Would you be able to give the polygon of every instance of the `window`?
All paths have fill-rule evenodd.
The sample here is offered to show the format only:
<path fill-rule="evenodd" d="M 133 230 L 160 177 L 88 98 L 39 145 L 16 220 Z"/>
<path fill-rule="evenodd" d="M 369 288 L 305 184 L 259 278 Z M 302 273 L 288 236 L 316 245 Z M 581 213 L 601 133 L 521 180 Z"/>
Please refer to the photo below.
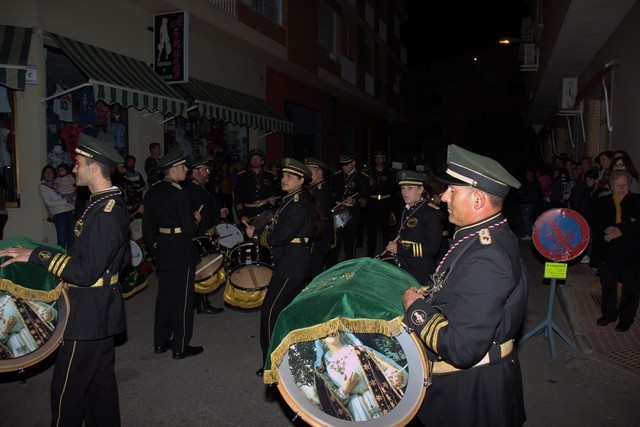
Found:
<path fill-rule="evenodd" d="M 252 0 L 252 7 L 260 13 L 277 24 L 281 24 L 281 0 Z"/>
<path fill-rule="evenodd" d="M 19 207 L 19 196 L 16 171 L 16 152 L 15 129 L 15 117 L 14 90 L 0 86 L 0 191 L 4 191 L 4 199 L 7 207 Z"/>
<path fill-rule="evenodd" d="M 319 2 L 318 19 L 318 43 L 320 52 L 324 55 L 332 59 L 335 59 L 335 42 L 334 44 L 335 36 L 334 13 L 332 9 L 328 7 L 323 1 Z"/>

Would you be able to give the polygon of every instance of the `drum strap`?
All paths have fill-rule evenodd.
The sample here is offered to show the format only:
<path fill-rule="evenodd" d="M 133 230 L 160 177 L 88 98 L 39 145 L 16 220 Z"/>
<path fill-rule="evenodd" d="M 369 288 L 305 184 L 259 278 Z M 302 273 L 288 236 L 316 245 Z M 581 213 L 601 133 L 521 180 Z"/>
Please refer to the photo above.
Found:
<path fill-rule="evenodd" d="M 481 366 L 495 363 L 510 355 L 513 351 L 514 347 L 514 340 L 510 340 L 498 345 L 494 342 L 489 351 L 480 361 L 469 369 Z M 444 361 L 434 361 L 432 371 L 433 374 L 444 374 L 463 370 L 465 369 L 460 369 Z M 493 353 L 497 354 L 498 347 L 499 349 L 499 357 L 492 357 Z"/>

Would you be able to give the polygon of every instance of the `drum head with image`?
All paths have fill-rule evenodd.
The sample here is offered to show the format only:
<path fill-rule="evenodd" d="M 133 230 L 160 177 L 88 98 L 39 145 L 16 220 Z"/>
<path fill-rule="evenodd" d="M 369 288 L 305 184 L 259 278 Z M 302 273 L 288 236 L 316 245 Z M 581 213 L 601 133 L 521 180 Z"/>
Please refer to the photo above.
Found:
<path fill-rule="evenodd" d="M 404 331 L 395 337 L 390 337 L 380 334 L 354 334 L 342 331 L 318 340 L 293 344 L 286 353 L 279 368 L 280 377 L 278 387 L 288 405 L 307 423 L 313 426 L 348 426 L 361 425 L 382 427 L 407 424 L 417 413 L 426 392 L 425 381 L 428 377 L 428 366 L 423 349 L 415 336 Z"/>
<path fill-rule="evenodd" d="M 0 291 L 0 338 L 0 372 L 8 372 L 17 371 L 40 362 L 56 350 L 62 340 L 69 313 L 69 300 L 66 291 L 62 288 L 59 299 L 52 302 L 44 302 L 31 299 L 23 299 L 5 291 Z"/>

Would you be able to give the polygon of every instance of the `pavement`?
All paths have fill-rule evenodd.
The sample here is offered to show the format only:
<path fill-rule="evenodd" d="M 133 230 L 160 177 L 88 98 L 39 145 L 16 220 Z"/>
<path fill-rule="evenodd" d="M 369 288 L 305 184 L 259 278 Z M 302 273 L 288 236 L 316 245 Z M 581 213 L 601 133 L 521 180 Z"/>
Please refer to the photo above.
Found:
<path fill-rule="evenodd" d="M 204 345 L 205 351 L 201 356 L 173 361 L 170 352 L 158 355 L 153 353 L 152 329 L 157 280 L 152 273 L 148 288 L 126 300 L 128 331 L 116 347 L 116 374 L 118 379 L 122 422 L 123 426 L 299 426 L 307 425 L 303 419 L 297 418 L 274 386 L 265 386 L 254 371 L 261 365 L 258 333 L 259 311 L 240 310 L 227 306 L 224 312 L 216 315 L 196 315 L 192 345 Z M 613 324 L 603 327 L 594 326 L 599 315 L 597 278 L 588 266 L 572 263 L 566 283 L 557 286 L 552 313 L 553 321 L 576 345 L 576 351 L 555 335 L 557 358 L 551 356 L 548 338 L 541 333 L 530 338 L 518 346 L 522 369 L 528 426 L 636 426 L 640 417 L 640 406 L 636 403 L 640 392 L 640 347 L 638 322 L 626 333 L 615 332 Z M 55 355 L 18 373 L 0 374 L 1 426 L 47 426 L 50 421 L 49 388 Z M 537 254 L 530 241 L 522 241 L 520 247 L 530 279 L 530 294 L 521 331 L 522 337 L 547 317 L 550 285 L 543 278 L 544 261 Z M 214 306 L 224 306 L 221 288 L 210 297 Z M 355 255 L 362 256 L 364 251 L 359 248 Z"/>

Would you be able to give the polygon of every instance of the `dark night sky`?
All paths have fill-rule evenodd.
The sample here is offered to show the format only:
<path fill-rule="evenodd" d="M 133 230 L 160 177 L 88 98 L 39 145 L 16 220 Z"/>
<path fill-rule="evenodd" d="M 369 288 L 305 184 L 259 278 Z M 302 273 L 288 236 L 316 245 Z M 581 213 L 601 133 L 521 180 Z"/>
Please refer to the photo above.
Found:
<path fill-rule="evenodd" d="M 466 53 L 472 54 L 498 46 L 497 38 L 506 36 L 519 37 L 521 17 L 527 12 L 526 0 L 478 0 L 466 2 L 446 0 L 409 0 L 409 22 L 407 34 L 408 60 L 410 65 L 420 64 L 428 61 Z"/>

